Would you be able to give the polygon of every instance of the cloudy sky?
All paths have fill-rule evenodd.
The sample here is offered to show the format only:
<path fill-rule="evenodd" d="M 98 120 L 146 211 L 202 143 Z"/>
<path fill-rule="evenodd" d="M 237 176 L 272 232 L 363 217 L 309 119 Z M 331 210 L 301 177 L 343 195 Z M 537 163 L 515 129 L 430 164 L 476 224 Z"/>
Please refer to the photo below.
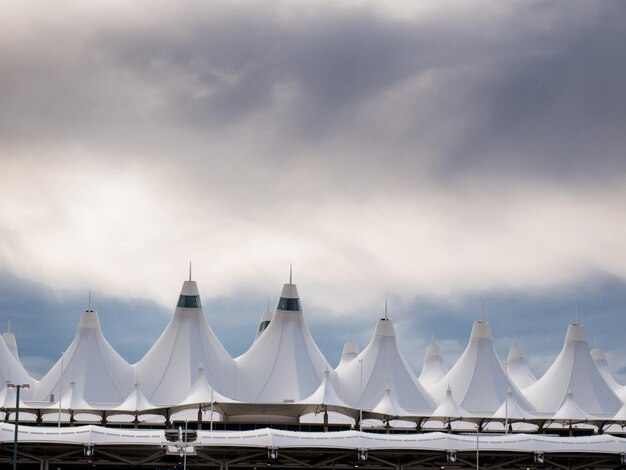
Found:
<path fill-rule="evenodd" d="M 574 320 L 577 304 L 588 335 L 607 351 L 611 368 L 626 381 L 626 61 L 626 12 L 622 2 L 552 1 L 435 1 L 297 0 L 160 2 L 119 0 L 42 2 L 22 0 L 0 3 L 0 330 L 11 321 L 24 362 L 36 377 L 44 373 L 70 343 L 90 289 L 107 338 L 131 363 L 140 359 L 168 322 L 191 259 L 209 322 L 233 356 L 246 351 L 268 298 L 274 305 L 292 264 L 311 331 L 331 363 L 337 363 L 343 341 L 351 335 L 364 348 L 387 298 L 407 361 L 419 372 L 426 344 L 436 333 L 450 364 L 461 352 L 483 302 L 502 359 L 515 337 L 525 349 L 537 374 L 543 373 L 560 350 L 567 324 Z"/>

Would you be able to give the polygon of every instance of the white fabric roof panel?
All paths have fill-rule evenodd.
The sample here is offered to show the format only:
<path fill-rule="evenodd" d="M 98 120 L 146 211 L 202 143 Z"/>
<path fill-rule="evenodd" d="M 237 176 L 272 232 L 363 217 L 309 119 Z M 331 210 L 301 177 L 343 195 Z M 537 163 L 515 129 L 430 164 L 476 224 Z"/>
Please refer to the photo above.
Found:
<path fill-rule="evenodd" d="M 506 365 L 506 370 L 508 377 L 518 388 L 523 389 L 537 382 L 536 378 L 532 372 L 524 355 L 522 347 L 515 343 L 510 349 Z"/>
<path fill-rule="evenodd" d="M 296 285 L 291 283 L 284 285 L 278 305 L 271 322 L 262 335 L 257 339 L 246 353 L 236 359 L 241 383 L 239 399 L 243 401 L 268 403 L 297 402 L 311 395 L 319 386 L 326 370 L 330 370 L 330 381 L 336 381 L 335 375 L 327 361 L 318 348 L 310 334 L 304 318 Z"/>
<path fill-rule="evenodd" d="M 405 410 L 394 398 L 390 388 L 387 387 L 381 400 L 372 408 L 371 412 L 383 416 L 400 418 L 401 417 L 409 417 L 413 415 L 413 414 Z"/>
<path fill-rule="evenodd" d="M 321 384 L 325 372 L 330 367 L 312 339 L 305 322 L 296 285 L 291 283 L 284 285 L 278 306 L 270 324 L 263 334 L 244 355 L 240 356 L 237 360 L 242 381 L 242 397 L 256 397 L 253 401 L 273 403 L 278 402 L 297 402 L 304 399 L 314 392 Z M 249 377 L 251 372 L 254 378 Z M 333 375 L 330 380 L 335 380 Z"/>
<path fill-rule="evenodd" d="M 97 312 L 91 308 L 82 312 L 77 330 L 73 340 L 63 356 L 41 380 L 35 388 L 33 398 L 37 401 L 49 401 L 52 393 L 58 401 L 60 386 L 64 395 L 68 391 L 71 382 L 75 382 L 75 394 L 90 403 L 121 403 L 132 389 L 133 381 L 133 369 L 114 349 L 108 342 L 102 333 Z"/>
<path fill-rule="evenodd" d="M 476 450 L 476 435 L 451 434 L 438 432 L 419 434 L 379 434 L 350 431 L 319 433 L 285 431 L 265 428 L 252 431 L 198 431 L 195 446 L 270 448 L 368 449 L 373 450 L 392 449 L 408 449 L 442 451 L 451 450 L 472 452 Z M 576 452 L 618 455 L 626 451 L 626 439 L 608 435 L 561 437 L 538 434 L 491 435 L 480 435 L 480 449 L 486 451 L 512 451 L 530 453 L 538 451 L 550 453 Z M 94 425 L 79 426 L 67 428 L 23 426 L 19 426 L 19 441 L 25 443 L 59 443 L 83 445 L 89 443 L 99 446 L 130 445 L 152 445 L 159 446 L 165 441 L 164 430 L 150 430 L 106 428 Z M 0 444 L 13 443 L 14 425 L 1 422 L 0 427 Z"/>
<path fill-rule="evenodd" d="M 337 372 L 341 388 L 342 396 L 347 403 L 356 408 L 373 409 L 382 398 L 388 386 L 394 398 L 402 408 L 420 414 L 428 414 L 434 410 L 435 405 L 429 394 L 419 382 L 398 349 L 394 327 L 392 321 L 385 317 L 378 320 L 374 334 L 368 346 L 353 360 L 338 367 Z"/>
<path fill-rule="evenodd" d="M 622 385 L 616 381 L 608 366 L 608 362 L 604 350 L 597 347 L 590 351 L 592 358 L 602 376 L 610 387 L 623 402 L 626 403 L 626 386 Z"/>
<path fill-rule="evenodd" d="M 511 421 L 518 420 L 529 420 L 536 419 L 539 417 L 532 414 L 517 402 L 511 390 L 508 390 L 507 395 L 506 402 L 503 402 L 501 406 L 493 414 L 492 418 L 496 419 L 511 420 Z"/>
<path fill-rule="evenodd" d="M 428 389 L 437 401 L 444 400 L 447 387 L 451 388 L 453 395 L 462 408 L 472 413 L 489 417 L 498 409 L 505 399 L 507 390 L 511 388 L 516 400 L 521 406 L 530 411 L 531 407 L 519 390 L 511 381 L 507 384 L 506 372 L 497 356 L 493 343 L 489 326 L 486 321 L 480 320 L 474 322 L 468 345 L 461 356 L 445 377 Z"/>
<path fill-rule="evenodd" d="M 150 401 L 156 405 L 175 405 L 181 402 L 189 392 L 197 376 L 198 367 L 202 367 L 210 384 L 223 395 L 230 396 L 236 395 L 238 390 L 236 364 L 215 335 L 204 316 L 196 281 L 184 281 L 175 314 L 164 331 L 153 346 L 136 365 L 144 392 Z"/>
<path fill-rule="evenodd" d="M 444 399 L 439 404 L 430 417 L 437 419 L 464 418 L 471 417 L 471 414 L 462 408 L 454 398 L 451 388 L 448 386 L 446 389 L 446 393 Z"/>
<path fill-rule="evenodd" d="M 30 376 L 20 361 L 7 345 L 3 337 L 0 337 L 0 389 L 6 385 L 6 383 L 23 384 L 29 384 L 32 388 L 36 385 L 37 381 Z M 29 396 L 32 392 L 24 389 L 25 396 Z"/>
<path fill-rule="evenodd" d="M 357 345 L 351 338 L 343 345 L 342 353 L 338 367 L 348 363 L 358 356 L 359 350 Z"/>
<path fill-rule="evenodd" d="M 14 334 L 12 332 L 8 331 L 4 333 L 2 333 L 2 338 L 10 351 L 19 362 L 19 355 L 16 338 Z"/>
<path fill-rule="evenodd" d="M 592 359 L 583 326 L 577 323 L 569 325 L 562 350 L 548 371 L 533 385 L 524 390 L 526 396 L 533 405 L 536 411 L 542 413 L 556 413 L 563 403 L 568 393 L 572 393 L 576 399 L 576 403 L 588 414 L 595 415 L 613 416 L 620 408 L 622 403 L 604 379 Z"/>
<path fill-rule="evenodd" d="M 433 338 L 426 351 L 423 367 L 419 377 L 419 382 L 427 388 L 442 379 L 448 371 L 448 369 L 444 363 L 444 359 L 439 346 Z"/>

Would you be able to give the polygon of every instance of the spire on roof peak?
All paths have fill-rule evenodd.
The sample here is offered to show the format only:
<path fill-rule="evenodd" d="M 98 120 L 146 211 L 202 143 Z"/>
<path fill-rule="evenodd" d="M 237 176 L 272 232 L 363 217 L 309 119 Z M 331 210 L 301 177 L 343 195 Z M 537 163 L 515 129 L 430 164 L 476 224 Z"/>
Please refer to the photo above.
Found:
<path fill-rule="evenodd" d="M 481 317 L 480 321 L 483 322 L 485 321 L 484 310 L 484 300 L 481 300 Z"/>
<path fill-rule="evenodd" d="M 10 333 L 11 333 L 11 321 L 9 318 L 8 323 L 8 328 L 7 332 Z"/>
<path fill-rule="evenodd" d="M 385 320 L 388 320 L 388 312 L 387 303 L 387 299 L 385 299 L 384 317 Z"/>
<path fill-rule="evenodd" d="M 576 306 L 576 320 L 575 324 L 578 325 L 580 325 L 580 316 L 578 304 Z"/>
<path fill-rule="evenodd" d="M 91 290 L 89 290 L 88 297 L 88 310 L 91 310 L 91 299 L 92 295 Z"/>
<path fill-rule="evenodd" d="M 290 264 L 289 279 L 289 284 L 293 284 L 292 279 L 292 264 Z"/>
<path fill-rule="evenodd" d="M 193 280 L 192 279 L 192 262 L 190 259 L 189 264 L 189 281 Z"/>

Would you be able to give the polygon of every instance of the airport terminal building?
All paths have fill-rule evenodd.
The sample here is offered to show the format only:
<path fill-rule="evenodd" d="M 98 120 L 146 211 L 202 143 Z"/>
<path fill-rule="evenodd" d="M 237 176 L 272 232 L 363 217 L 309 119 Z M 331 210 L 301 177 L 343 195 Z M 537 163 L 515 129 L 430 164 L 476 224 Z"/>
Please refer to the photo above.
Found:
<path fill-rule="evenodd" d="M 275 311 L 263 313 L 255 340 L 247 352 L 235 359 L 226 351 L 205 318 L 196 281 L 184 281 L 173 317 L 157 341 L 138 363 L 131 365 L 114 350 L 102 333 L 97 312 L 90 308 L 82 312 L 75 337 L 62 357 L 39 381 L 32 378 L 20 362 L 15 335 L 5 332 L 0 343 L 0 406 L 5 418 L 0 425 L 0 463 L 8 469 L 16 449 L 18 468 L 60 469 L 93 466 L 101 468 L 248 468 L 348 469 L 539 468 L 625 468 L 626 388 L 612 377 L 603 350 L 590 348 L 579 320 L 567 327 L 563 348 L 551 367 L 539 380 L 532 374 L 520 345 L 514 344 L 505 363 L 498 358 L 487 321 L 475 321 L 465 351 L 449 370 L 435 341 L 428 348 L 420 376 L 413 372 L 399 350 L 393 323 L 386 311 L 377 322 L 370 342 L 361 352 L 353 341 L 346 342 L 338 367 L 333 368 L 317 346 L 306 325 L 297 287 L 291 281 L 284 285 Z"/>

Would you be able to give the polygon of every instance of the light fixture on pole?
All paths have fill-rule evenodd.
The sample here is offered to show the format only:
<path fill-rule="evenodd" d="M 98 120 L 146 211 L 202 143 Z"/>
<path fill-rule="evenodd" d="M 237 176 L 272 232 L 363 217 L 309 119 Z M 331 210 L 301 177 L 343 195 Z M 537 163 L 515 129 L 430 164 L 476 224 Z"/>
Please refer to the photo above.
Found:
<path fill-rule="evenodd" d="M 13 470 L 17 470 L 18 435 L 19 411 L 20 399 L 20 389 L 30 389 L 30 384 L 17 384 L 7 383 L 7 388 L 11 389 L 12 388 L 16 388 L 16 399 L 15 416 L 14 437 L 13 460 Z"/>
<path fill-rule="evenodd" d="M 87 443 L 86 445 L 85 443 L 83 450 L 84 456 L 90 458 L 94 456 L 95 451 L 95 447 L 93 443 Z"/>

